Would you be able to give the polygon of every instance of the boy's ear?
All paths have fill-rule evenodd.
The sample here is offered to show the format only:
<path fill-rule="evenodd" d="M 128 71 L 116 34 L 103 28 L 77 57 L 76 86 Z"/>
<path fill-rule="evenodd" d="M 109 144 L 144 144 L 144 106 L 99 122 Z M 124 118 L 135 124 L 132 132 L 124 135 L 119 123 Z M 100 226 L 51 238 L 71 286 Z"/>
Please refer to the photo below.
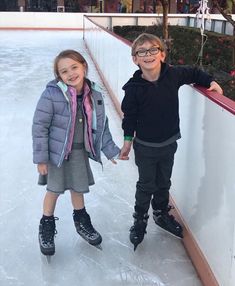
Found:
<path fill-rule="evenodd" d="M 164 62 L 166 57 L 166 53 L 165 52 L 161 52 L 161 61 Z"/>

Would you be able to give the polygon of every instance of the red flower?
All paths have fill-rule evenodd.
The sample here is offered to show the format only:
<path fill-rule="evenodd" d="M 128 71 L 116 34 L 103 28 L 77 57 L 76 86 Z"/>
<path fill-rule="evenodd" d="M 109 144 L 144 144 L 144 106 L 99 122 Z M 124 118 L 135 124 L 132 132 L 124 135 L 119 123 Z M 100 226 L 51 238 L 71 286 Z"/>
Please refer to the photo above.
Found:
<path fill-rule="evenodd" d="M 182 58 L 178 60 L 178 64 L 183 65 L 184 64 L 184 60 Z"/>
<path fill-rule="evenodd" d="M 231 70 L 233 71 L 230 71 L 230 76 L 235 77 L 235 70 Z"/>

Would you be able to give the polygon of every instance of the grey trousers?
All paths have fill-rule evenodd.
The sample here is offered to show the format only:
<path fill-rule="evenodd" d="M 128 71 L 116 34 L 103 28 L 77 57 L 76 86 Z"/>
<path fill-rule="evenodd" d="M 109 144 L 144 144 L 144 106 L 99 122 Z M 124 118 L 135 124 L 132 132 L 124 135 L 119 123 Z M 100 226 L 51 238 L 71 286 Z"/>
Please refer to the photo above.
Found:
<path fill-rule="evenodd" d="M 161 147 L 148 147 L 134 141 L 133 145 L 135 156 L 135 162 L 138 168 L 139 175 L 139 179 L 136 184 L 135 205 L 135 211 L 142 213 L 147 213 L 151 202 L 154 210 L 163 210 L 167 208 L 169 201 L 169 190 L 171 186 L 171 180 L 172 170 L 174 162 L 174 155 L 177 149 L 177 141 L 169 145 Z"/>

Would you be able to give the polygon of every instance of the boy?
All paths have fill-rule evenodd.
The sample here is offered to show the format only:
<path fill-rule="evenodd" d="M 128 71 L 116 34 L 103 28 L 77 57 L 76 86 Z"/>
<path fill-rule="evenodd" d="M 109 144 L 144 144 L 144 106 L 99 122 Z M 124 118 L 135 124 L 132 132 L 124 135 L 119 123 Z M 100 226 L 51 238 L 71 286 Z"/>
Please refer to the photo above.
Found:
<path fill-rule="evenodd" d="M 125 96 L 122 102 L 122 110 L 124 114 L 122 125 L 124 132 L 124 144 L 121 150 L 120 157 L 128 156 L 133 142 L 133 147 L 135 155 L 135 162 L 138 168 L 139 176 L 136 186 L 134 213 L 134 223 L 130 230 L 130 240 L 134 245 L 134 250 L 142 241 L 146 232 L 147 222 L 149 217 L 148 212 L 151 201 L 153 212 L 153 218 L 156 224 L 176 237 L 183 238 L 183 231 L 181 226 L 169 212 L 172 208 L 169 204 L 169 191 L 171 184 L 171 178 L 174 159 L 174 155 L 177 149 L 177 141 L 180 137 L 178 101 L 178 91 L 181 85 L 195 83 L 202 86 L 208 87 L 208 91 L 214 90 L 221 94 L 223 93 L 221 87 L 214 81 L 210 75 L 196 68 L 177 66 L 171 66 L 164 62 L 166 55 L 165 47 L 161 40 L 157 37 L 151 34 L 144 33 L 138 36 L 132 46 L 132 56 L 133 62 L 140 68 L 134 74 L 132 78 L 124 85 Z"/>

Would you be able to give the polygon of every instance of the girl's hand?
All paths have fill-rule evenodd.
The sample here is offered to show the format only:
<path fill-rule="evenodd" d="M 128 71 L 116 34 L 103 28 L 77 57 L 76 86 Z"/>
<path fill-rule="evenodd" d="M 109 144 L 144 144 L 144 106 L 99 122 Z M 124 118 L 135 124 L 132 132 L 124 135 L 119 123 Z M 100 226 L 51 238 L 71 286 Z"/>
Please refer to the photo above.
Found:
<path fill-rule="evenodd" d="M 47 164 L 43 163 L 41 163 L 37 165 L 38 172 L 42 175 L 47 175 L 48 171 L 48 167 Z"/>
<path fill-rule="evenodd" d="M 209 91 L 215 91 L 222 95 L 223 95 L 223 91 L 219 84 L 217 82 L 213 81 L 210 83 L 210 88 L 206 89 Z"/>
<path fill-rule="evenodd" d="M 114 159 L 110 159 L 110 160 L 113 164 L 117 164 L 117 161 Z"/>
<path fill-rule="evenodd" d="M 124 141 L 124 144 L 122 148 L 118 157 L 114 159 L 110 159 L 110 160 L 113 164 L 117 164 L 117 161 L 115 159 L 122 160 L 129 160 L 129 156 L 128 155 L 130 151 L 132 143 L 132 141 Z"/>

